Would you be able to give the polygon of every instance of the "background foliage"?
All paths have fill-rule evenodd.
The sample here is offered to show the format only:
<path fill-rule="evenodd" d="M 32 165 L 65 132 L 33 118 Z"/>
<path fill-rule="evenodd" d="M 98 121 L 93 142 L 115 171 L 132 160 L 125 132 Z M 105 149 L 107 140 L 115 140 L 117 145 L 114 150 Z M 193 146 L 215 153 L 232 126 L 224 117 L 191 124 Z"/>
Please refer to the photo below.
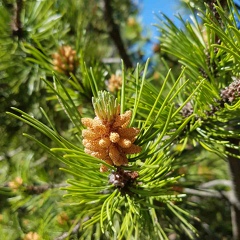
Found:
<path fill-rule="evenodd" d="M 179 16 L 183 26 L 179 29 L 166 15 L 158 16 L 159 43 L 153 46 L 152 58 L 144 62 L 144 45 L 150 38 L 142 33 L 143 26 L 137 20 L 139 6 L 130 1 L 79 1 L 2 1 L 0 3 L 0 107 L 0 131 L 2 136 L 0 142 L 0 180 L 0 239 L 240 239 L 240 222 L 239 207 L 240 193 L 238 176 L 239 162 L 239 108 L 240 104 L 239 53 L 239 8 L 231 1 L 207 1 L 202 5 L 198 5 L 198 1 L 185 1 L 182 5 L 189 14 L 189 20 L 185 21 Z M 135 143 L 143 148 L 140 153 L 128 156 L 129 166 L 108 166 L 104 161 L 86 154 L 82 142 L 82 118 L 96 116 L 92 104 L 92 97 L 98 98 L 99 91 L 110 91 L 110 84 L 114 84 L 115 90 L 111 93 L 120 105 L 122 115 L 127 110 L 133 111 L 129 126 L 139 128 L 140 132 Z M 100 163 L 107 165 L 110 170 L 104 173 L 99 172 Z"/>

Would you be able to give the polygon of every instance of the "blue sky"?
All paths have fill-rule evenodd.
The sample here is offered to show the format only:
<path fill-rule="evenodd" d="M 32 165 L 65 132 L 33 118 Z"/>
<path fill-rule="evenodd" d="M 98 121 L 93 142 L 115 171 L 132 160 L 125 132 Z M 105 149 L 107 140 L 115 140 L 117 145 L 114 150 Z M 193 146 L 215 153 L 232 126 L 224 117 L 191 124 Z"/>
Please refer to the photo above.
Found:
<path fill-rule="evenodd" d="M 141 9 L 140 18 L 145 27 L 150 28 L 154 38 L 158 35 L 157 32 L 157 28 L 152 25 L 158 22 L 155 15 L 161 12 L 165 14 L 169 17 L 174 20 L 175 19 L 174 14 L 178 13 L 178 7 L 180 0 L 142 0 L 141 5 Z"/>
<path fill-rule="evenodd" d="M 149 30 L 151 31 L 151 43 L 149 43 L 144 46 L 145 56 L 147 57 L 151 56 L 152 52 L 153 42 L 158 42 L 158 28 L 152 25 L 159 23 L 156 17 L 156 15 L 160 12 L 161 12 L 168 16 L 171 20 L 176 20 L 176 17 L 173 16 L 178 12 L 178 8 L 180 0 L 141 0 L 140 5 L 140 10 L 141 8 L 140 15 L 140 20 L 144 27 Z"/>
<path fill-rule="evenodd" d="M 151 29 L 153 36 L 154 37 L 158 36 L 157 29 L 156 27 L 152 26 L 152 24 L 157 23 L 157 18 L 156 20 L 155 14 L 157 14 L 161 12 L 167 15 L 170 19 L 174 20 L 175 24 L 178 25 L 178 21 L 176 17 L 173 16 L 180 12 L 181 15 L 181 9 L 179 9 L 180 4 L 181 0 L 140 0 L 141 9 L 140 18 L 144 26 Z M 240 5 L 240 0 L 235 0 L 233 1 L 239 5 Z"/>
<path fill-rule="evenodd" d="M 151 33 L 151 43 L 145 44 L 144 49 L 146 57 L 147 57 L 151 56 L 152 52 L 153 41 L 154 42 L 158 42 L 158 28 L 152 25 L 155 24 L 159 23 L 156 17 L 156 14 L 160 14 L 158 13 L 161 12 L 168 16 L 170 19 L 174 21 L 176 25 L 180 27 L 181 25 L 180 23 L 174 15 L 175 15 L 179 14 L 182 15 L 184 10 L 179 8 L 181 0 L 136 0 L 140 5 L 140 9 L 141 9 L 139 17 L 141 22 L 146 29 L 150 29 Z M 233 1 L 239 5 L 240 5 L 240 0 Z"/>

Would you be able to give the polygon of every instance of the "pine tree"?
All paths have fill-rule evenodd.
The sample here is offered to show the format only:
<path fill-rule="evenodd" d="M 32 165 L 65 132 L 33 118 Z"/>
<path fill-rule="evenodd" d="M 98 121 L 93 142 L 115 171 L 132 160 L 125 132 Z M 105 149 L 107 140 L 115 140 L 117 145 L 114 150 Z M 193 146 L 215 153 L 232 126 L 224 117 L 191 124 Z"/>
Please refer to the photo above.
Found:
<path fill-rule="evenodd" d="M 2 138 L 0 202 L 0 239 L 184 239 L 240 239 L 239 139 L 240 135 L 239 125 L 240 89 L 239 63 L 240 59 L 239 46 L 239 14 L 237 6 L 230 0 L 225 3 L 214 1 L 206 1 L 199 10 L 190 0 L 187 7 L 192 14 L 189 22 L 178 16 L 183 25 L 180 29 L 165 15 L 160 16 L 157 25 L 160 31 L 159 44 L 153 47 L 154 57 L 144 62 L 138 48 L 146 39 L 141 33 L 141 25 L 135 20 L 139 9 L 130 1 L 72 1 L 16 1 L 0 1 L 0 38 L 1 100 L 2 104 L 1 127 Z"/>

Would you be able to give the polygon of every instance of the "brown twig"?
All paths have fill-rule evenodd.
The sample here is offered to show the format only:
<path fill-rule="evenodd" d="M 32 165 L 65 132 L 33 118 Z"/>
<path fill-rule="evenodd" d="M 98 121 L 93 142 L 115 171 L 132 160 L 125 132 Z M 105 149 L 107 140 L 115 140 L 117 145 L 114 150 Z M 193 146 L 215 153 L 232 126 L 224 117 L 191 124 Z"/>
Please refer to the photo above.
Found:
<path fill-rule="evenodd" d="M 64 183 L 62 184 L 54 184 L 50 185 L 52 184 L 38 185 L 33 185 L 25 186 L 25 192 L 29 193 L 30 194 L 40 194 L 50 189 L 58 188 L 63 187 L 69 186 L 68 185 Z"/>
<path fill-rule="evenodd" d="M 23 32 L 21 20 L 21 14 L 23 6 L 23 0 L 16 0 L 16 2 L 14 6 L 12 24 L 12 35 L 15 36 L 16 36 L 21 39 L 23 36 Z"/>
<path fill-rule="evenodd" d="M 132 68 L 133 66 L 132 62 L 125 48 L 123 40 L 121 36 L 119 27 L 115 22 L 113 18 L 113 10 L 111 4 L 111 0 L 104 0 L 104 7 L 105 17 L 109 30 L 109 34 L 111 38 L 116 46 L 118 50 L 119 54 L 127 68 Z"/>

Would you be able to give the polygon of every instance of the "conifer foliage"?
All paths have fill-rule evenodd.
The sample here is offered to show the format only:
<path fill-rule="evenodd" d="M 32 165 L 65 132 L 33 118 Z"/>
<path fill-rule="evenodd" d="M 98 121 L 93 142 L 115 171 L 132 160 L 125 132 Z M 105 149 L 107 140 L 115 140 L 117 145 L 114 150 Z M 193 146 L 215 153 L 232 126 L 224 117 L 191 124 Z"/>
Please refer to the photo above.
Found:
<path fill-rule="evenodd" d="M 159 44 L 153 43 L 153 57 L 144 62 L 139 50 L 143 43 L 151 41 L 141 33 L 141 26 L 137 21 L 138 6 L 129 0 L 75 1 L 1 1 L 0 2 L 0 45 L 0 81 L 2 109 L 0 130 L 3 136 L 0 142 L 3 152 L 0 157 L 1 174 L 0 197 L 0 239 L 127 239 L 240 239 L 240 159 L 239 149 L 240 133 L 239 124 L 240 90 L 239 6 L 230 0 L 223 4 L 219 1 L 207 1 L 199 9 L 194 1 L 187 1 L 190 20 L 186 21 L 178 15 L 182 25 L 180 29 L 166 15 L 158 16 Z"/>

